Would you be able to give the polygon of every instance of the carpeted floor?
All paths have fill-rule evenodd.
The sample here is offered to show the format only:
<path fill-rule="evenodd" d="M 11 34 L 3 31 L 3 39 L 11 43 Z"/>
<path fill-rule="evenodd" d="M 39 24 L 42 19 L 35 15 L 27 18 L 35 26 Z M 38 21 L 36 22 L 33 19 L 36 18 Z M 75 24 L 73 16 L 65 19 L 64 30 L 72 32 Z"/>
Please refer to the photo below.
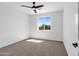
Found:
<path fill-rule="evenodd" d="M 55 41 L 49 40 L 45 40 L 41 41 L 43 40 L 34 42 L 30 41 L 27 41 L 29 40 L 31 39 L 21 41 L 16 43 L 3 48 L 0 48 L 0 56 L 67 56 L 67 53 L 65 48 L 62 42 Z M 35 40 L 36 40 L 36 39 L 35 38 Z M 37 40 L 38 40 L 38 39 L 37 38 Z M 39 38 L 39 40 L 40 40 L 40 39 Z"/>

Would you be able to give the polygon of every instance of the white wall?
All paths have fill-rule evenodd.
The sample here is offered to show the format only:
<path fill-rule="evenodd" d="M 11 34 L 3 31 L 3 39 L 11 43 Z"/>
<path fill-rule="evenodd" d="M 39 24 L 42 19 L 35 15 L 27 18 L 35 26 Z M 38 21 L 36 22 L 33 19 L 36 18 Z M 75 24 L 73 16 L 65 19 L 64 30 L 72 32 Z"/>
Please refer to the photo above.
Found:
<path fill-rule="evenodd" d="M 73 47 L 72 44 L 73 43 L 78 42 L 78 33 L 77 29 L 79 29 L 75 27 L 79 24 L 76 24 L 76 16 L 78 13 L 78 6 L 77 2 L 72 2 L 74 3 L 66 3 L 64 7 L 64 14 L 63 12 L 64 17 L 62 18 L 64 18 L 63 25 L 63 33 L 64 37 L 63 35 L 64 43 L 64 44 L 67 50 L 68 54 L 68 55 L 73 56 L 79 55 L 78 54 L 79 49 L 78 51 L 78 49 Z"/>
<path fill-rule="evenodd" d="M 62 41 L 63 39 L 62 40 L 63 36 L 63 27 L 62 29 L 63 25 L 62 27 L 63 21 L 63 11 L 58 11 L 54 12 L 51 12 L 43 14 L 39 14 L 33 15 L 30 16 L 30 37 L 37 38 L 47 39 L 52 40 Z M 37 20 L 39 17 L 43 17 L 44 16 L 51 16 L 52 20 L 51 18 L 51 30 L 49 31 L 45 31 L 37 30 Z"/>
<path fill-rule="evenodd" d="M 0 48 L 8 45 L 16 42 L 22 40 L 26 38 L 28 38 L 29 34 L 29 33 L 28 30 L 29 32 L 28 26 L 29 28 L 28 24 L 29 20 L 28 22 L 29 18 L 29 16 L 22 12 L 16 9 L 17 8 L 9 7 L 11 6 L 4 3 L 0 3 Z"/>

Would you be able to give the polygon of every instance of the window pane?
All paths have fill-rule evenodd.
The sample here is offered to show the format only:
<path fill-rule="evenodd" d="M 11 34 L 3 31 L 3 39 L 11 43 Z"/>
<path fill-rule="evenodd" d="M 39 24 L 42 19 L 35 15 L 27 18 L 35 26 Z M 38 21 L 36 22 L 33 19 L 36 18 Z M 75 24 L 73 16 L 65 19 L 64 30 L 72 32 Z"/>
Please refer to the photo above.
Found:
<path fill-rule="evenodd" d="M 38 21 L 38 26 L 39 30 L 50 30 L 51 28 L 50 24 L 51 26 L 51 17 L 40 17 Z"/>
<path fill-rule="evenodd" d="M 45 30 L 50 30 L 50 28 L 51 30 L 50 25 L 45 25 Z"/>
<path fill-rule="evenodd" d="M 39 30 L 44 30 L 44 24 L 40 25 L 42 26 L 39 26 Z"/>

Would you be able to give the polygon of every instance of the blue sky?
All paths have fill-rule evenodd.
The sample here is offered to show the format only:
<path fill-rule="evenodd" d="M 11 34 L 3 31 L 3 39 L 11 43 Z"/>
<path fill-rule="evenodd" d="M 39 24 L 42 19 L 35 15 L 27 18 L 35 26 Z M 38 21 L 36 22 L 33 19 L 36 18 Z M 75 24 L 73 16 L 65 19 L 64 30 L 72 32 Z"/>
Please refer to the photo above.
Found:
<path fill-rule="evenodd" d="M 39 25 L 45 24 L 50 25 L 51 23 L 51 17 L 40 17 L 38 20 L 38 26 L 41 26 Z"/>

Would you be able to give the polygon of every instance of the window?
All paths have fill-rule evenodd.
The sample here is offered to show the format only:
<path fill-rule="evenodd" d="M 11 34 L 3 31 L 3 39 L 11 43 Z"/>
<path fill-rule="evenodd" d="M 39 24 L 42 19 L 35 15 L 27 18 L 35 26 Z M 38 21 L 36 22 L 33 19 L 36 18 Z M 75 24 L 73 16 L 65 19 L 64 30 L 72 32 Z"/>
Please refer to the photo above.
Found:
<path fill-rule="evenodd" d="M 51 30 L 51 25 L 50 27 L 51 23 L 51 17 L 41 17 L 39 18 L 38 19 L 38 29 L 41 30 Z"/>

